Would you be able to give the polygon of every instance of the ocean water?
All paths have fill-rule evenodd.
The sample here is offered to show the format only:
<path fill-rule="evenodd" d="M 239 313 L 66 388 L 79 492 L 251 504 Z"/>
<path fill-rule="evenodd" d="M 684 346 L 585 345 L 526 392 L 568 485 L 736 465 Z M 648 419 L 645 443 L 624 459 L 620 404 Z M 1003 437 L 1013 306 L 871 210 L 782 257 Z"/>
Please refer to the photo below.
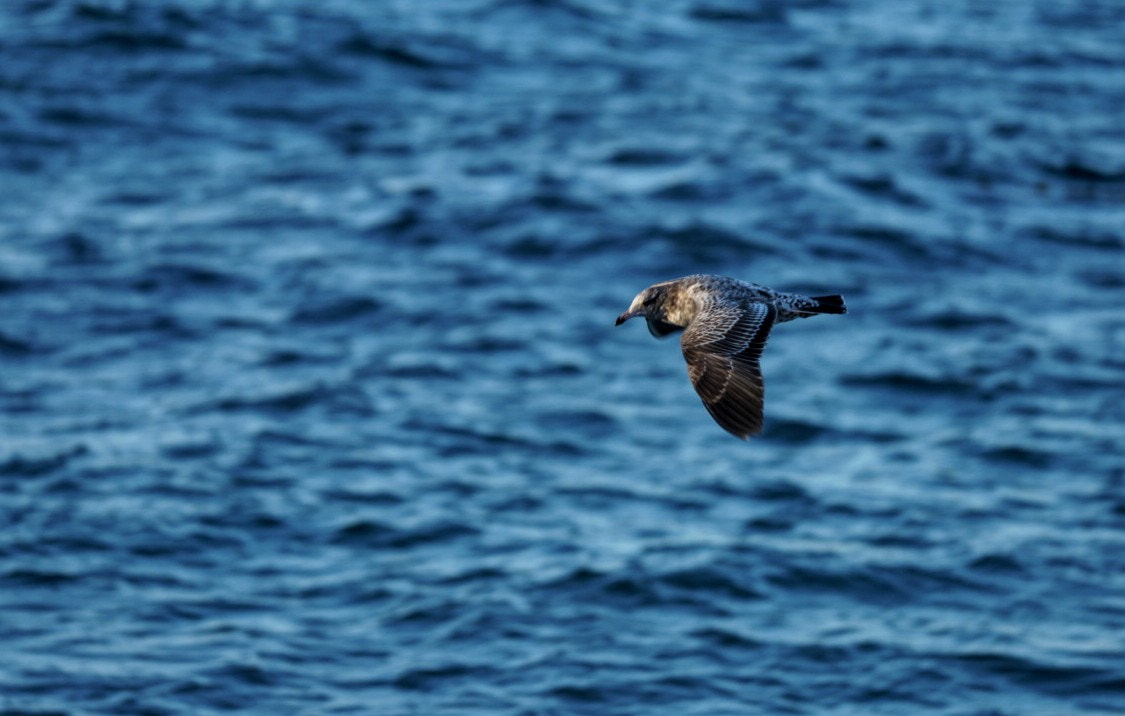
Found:
<path fill-rule="evenodd" d="M 1115 0 L 663 0 L 7 0 L 0 8 L 0 714 L 1049 714 L 1125 714 L 1125 5 Z M 649 283 L 697 272 L 725 274 L 786 290 L 845 294 L 851 313 L 779 325 L 762 360 L 768 390 L 765 434 L 744 444 L 714 426 L 690 386 L 678 347 L 613 319 Z"/>

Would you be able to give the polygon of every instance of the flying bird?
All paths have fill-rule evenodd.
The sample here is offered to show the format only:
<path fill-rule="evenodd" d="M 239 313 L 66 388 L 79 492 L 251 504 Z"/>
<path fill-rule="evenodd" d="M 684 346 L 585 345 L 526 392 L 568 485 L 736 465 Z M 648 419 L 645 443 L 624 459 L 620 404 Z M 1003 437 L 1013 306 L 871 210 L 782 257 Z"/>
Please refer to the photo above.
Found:
<path fill-rule="evenodd" d="M 716 275 L 692 275 L 652 285 L 640 292 L 616 321 L 617 326 L 634 317 L 643 316 L 652 335 L 660 339 L 682 330 L 681 346 L 692 384 L 709 413 L 722 428 L 743 440 L 762 431 L 763 424 L 764 387 L 759 360 L 773 324 L 820 314 L 843 314 L 847 312 L 843 296 L 837 295 L 808 297 L 800 294 L 779 292 L 763 286 Z"/>

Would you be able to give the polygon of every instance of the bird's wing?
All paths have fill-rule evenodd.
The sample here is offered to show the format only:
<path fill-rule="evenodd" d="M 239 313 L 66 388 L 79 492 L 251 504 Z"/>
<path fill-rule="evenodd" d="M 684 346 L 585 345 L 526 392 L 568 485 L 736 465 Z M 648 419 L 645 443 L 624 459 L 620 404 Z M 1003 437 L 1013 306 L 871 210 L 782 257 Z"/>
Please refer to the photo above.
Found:
<path fill-rule="evenodd" d="M 739 304 L 722 302 L 713 304 L 700 311 L 682 336 L 681 345 L 692 384 L 709 412 L 719 425 L 729 432 L 743 439 L 762 431 L 763 419 L 764 387 L 759 365 L 759 360 L 777 313 L 772 305 L 764 303 Z"/>

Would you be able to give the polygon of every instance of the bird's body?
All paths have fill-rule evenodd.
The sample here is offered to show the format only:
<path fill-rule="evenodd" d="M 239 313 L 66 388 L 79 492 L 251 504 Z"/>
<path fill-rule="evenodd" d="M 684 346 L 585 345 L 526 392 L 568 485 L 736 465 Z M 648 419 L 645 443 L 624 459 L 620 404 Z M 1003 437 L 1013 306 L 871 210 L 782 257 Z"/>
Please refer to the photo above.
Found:
<path fill-rule="evenodd" d="M 764 387 L 759 365 L 759 359 L 773 324 L 820 314 L 844 314 L 846 310 L 843 298 L 837 295 L 812 297 L 784 292 L 722 276 L 694 275 L 652 285 L 638 294 L 628 309 L 617 320 L 617 326 L 635 316 L 644 316 L 650 332 L 659 338 L 682 330 L 681 345 L 692 383 L 710 414 L 722 428 L 743 439 L 762 430 Z"/>

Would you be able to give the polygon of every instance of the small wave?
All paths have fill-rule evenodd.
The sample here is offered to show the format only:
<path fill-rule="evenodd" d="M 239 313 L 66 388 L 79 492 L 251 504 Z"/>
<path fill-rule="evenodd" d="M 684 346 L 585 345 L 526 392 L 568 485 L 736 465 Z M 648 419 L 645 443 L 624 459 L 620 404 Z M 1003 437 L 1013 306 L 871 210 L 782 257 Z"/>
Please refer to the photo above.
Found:
<path fill-rule="evenodd" d="M 337 46 L 341 52 L 356 56 L 375 58 L 396 66 L 420 70 L 474 70 L 490 58 L 481 48 L 455 45 L 453 38 L 427 38 L 423 41 L 409 42 L 401 39 L 381 38 L 366 34 L 355 33 L 339 42 Z"/>
<path fill-rule="evenodd" d="M 1120 697 L 1125 696 L 1125 678 L 1120 673 L 1098 668 L 1055 664 L 1003 652 L 979 651 L 955 655 L 946 659 L 964 667 L 973 673 L 983 673 L 990 676 L 1003 678 L 1035 691 L 1062 697 L 1077 697 L 1092 698 L 1098 695 Z"/>
<path fill-rule="evenodd" d="M 383 304 L 368 296 L 342 296 L 325 299 L 316 299 L 304 303 L 291 314 L 290 321 L 303 324 L 339 323 L 366 317 L 381 310 Z"/>
<path fill-rule="evenodd" d="M 684 154 L 654 147 L 622 147 L 612 151 L 604 161 L 609 164 L 627 167 L 651 167 L 683 163 L 687 158 Z"/>
<path fill-rule="evenodd" d="M 981 313 L 955 309 L 943 309 L 908 319 L 904 324 L 914 327 L 926 327 L 949 331 L 954 331 L 990 327 L 1007 327 L 1013 325 L 1011 321 L 1003 316 L 993 313 Z"/>
<path fill-rule="evenodd" d="M 576 434 L 589 438 L 609 434 L 616 431 L 618 427 L 617 421 L 605 412 L 592 410 L 583 410 L 563 411 L 557 410 L 540 413 L 536 415 L 535 422 L 545 430 L 552 434 Z"/>
<path fill-rule="evenodd" d="M 687 259 L 705 264 L 728 260 L 741 256 L 756 258 L 764 254 L 777 253 L 781 248 L 762 239 L 752 238 L 710 223 L 696 221 L 680 227 L 657 227 L 646 232 L 645 241 L 662 240 L 667 242 Z"/>
<path fill-rule="evenodd" d="M 604 703 L 610 700 L 613 690 L 584 683 L 577 683 L 569 684 L 566 683 L 552 686 L 545 690 L 545 693 L 553 699 L 560 699 L 566 702 L 574 702 L 588 704 Z"/>
<path fill-rule="evenodd" d="M 286 412 L 294 412 L 302 410 L 330 398 L 333 392 L 325 386 L 317 383 L 296 385 L 289 388 L 276 388 L 271 392 L 254 395 L 225 397 L 197 406 L 194 412 L 204 412 L 214 409 L 230 412 L 249 410 L 260 410 Z"/>
<path fill-rule="evenodd" d="M 750 2 L 718 2 L 712 1 L 696 3 L 690 11 L 690 16 L 694 19 L 718 23 L 785 24 L 789 21 L 786 4 L 777 0 L 754 0 Z"/>
<path fill-rule="evenodd" d="M 1103 289 L 1119 290 L 1125 287 L 1125 271 L 1106 268 L 1095 268 L 1079 272 L 1078 277 L 1092 287 Z"/>
<path fill-rule="evenodd" d="M 492 453 L 499 446 L 558 456 L 573 456 L 585 453 L 586 448 L 577 442 L 561 440 L 539 440 L 506 433 L 479 429 L 444 425 L 435 425 L 416 420 L 411 420 L 406 423 L 406 428 L 426 432 L 435 438 L 435 448 L 445 457 L 466 454 Z M 444 436 L 445 440 L 439 439 Z"/>
<path fill-rule="evenodd" d="M 781 480 L 760 481 L 755 483 L 751 491 L 751 497 L 756 502 L 795 502 L 810 503 L 814 501 L 811 495 L 799 485 L 788 480 L 780 479 Z"/>
<path fill-rule="evenodd" d="M 45 124 L 59 125 L 65 129 L 89 127 L 94 128 L 101 127 L 132 126 L 134 122 L 133 118 L 102 110 L 96 110 L 74 105 L 61 105 L 42 109 L 39 113 L 39 119 Z"/>
<path fill-rule="evenodd" d="M 495 676 L 495 668 L 478 664 L 448 664 L 440 666 L 416 668 L 406 670 L 393 679 L 392 683 L 397 688 L 414 691 L 429 691 L 446 686 L 448 681 L 472 681 Z"/>
<path fill-rule="evenodd" d="M 183 317 L 177 314 L 161 311 L 118 309 L 105 307 L 93 322 L 92 327 L 94 331 L 115 335 L 150 334 L 187 339 L 198 338 L 200 334 L 197 329 L 184 321 Z M 68 360 L 81 362 L 88 359 L 90 353 L 82 352 L 72 357 Z M 117 347 L 109 350 L 110 355 L 117 355 Z"/>
<path fill-rule="evenodd" d="M 935 595 L 942 600 L 951 600 L 958 591 L 976 595 L 988 590 L 985 585 L 944 569 L 929 569 L 913 565 L 882 565 L 864 566 L 843 570 L 794 564 L 787 566 L 781 571 L 767 577 L 767 582 L 773 586 L 798 592 L 823 591 L 865 602 L 878 604 L 893 603 L 899 604 L 910 601 L 926 601 Z"/>
<path fill-rule="evenodd" d="M 736 570 L 727 569 L 716 565 L 712 565 L 671 572 L 659 576 L 658 583 L 674 589 L 696 594 L 722 596 L 740 601 L 764 599 L 764 595 L 753 587 L 746 575 Z"/>
<path fill-rule="evenodd" d="M 337 544 L 356 545 L 372 548 L 389 549 L 406 549 L 458 540 L 479 534 L 479 530 L 464 523 L 447 521 L 440 521 L 409 528 L 396 527 L 383 522 L 365 519 L 360 519 L 349 523 L 337 530 L 332 541 Z"/>
<path fill-rule="evenodd" d="M 659 601 L 650 585 L 631 574 L 612 574 L 588 567 L 582 566 L 561 577 L 545 585 L 553 595 L 573 593 L 600 595 L 602 597 L 649 604 Z"/>
<path fill-rule="evenodd" d="M 1021 233 L 1029 238 L 1048 243 L 1095 249 L 1118 249 L 1125 248 L 1125 234 L 1095 227 L 1083 227 L 1072 230 L 1068 230 L 1054 226 L 1040 225 L 1032 225 L 1024 229 Z"/>
<path fill-rule="evenodd" d="M 721 648 L 725 651 L 733 649 L 756 650 L 763 648 L 766 643 L 746 634 L 741 633 L 731 629 L 718 627 L 706 627 L 692 632 L 692 636 L 705 642 Z"/>
<path fill-rule="evenodd" d="M 964 395 L 977 391 L 977 386 L 968 380 L 957 378 L 926 375 L 893 370 L 867 374 L 857 374 L 845 375 L 841 379 L 844 384 L 860 387 L 884 388 L 907 393 L 948 394 Z"/>
<path fill-rule="evenodd" d="M 531 236 L 521 236 L 508 241 L 501 248 L 510 258 L 525 260 L 535 260 L 573 258 L 597 255 L 611 251 L 615 247 L 613 242 L 600 239 L 571 239 L 565 242 L 551 241 Z"/>
<path fill-rule="evenodd" d="M 162 291 L 175 291 L 186 290 L 195 293 L 202 290 L 231 289 L 237 288 L 248 289 L 254 288 L 244 274 L 238 274 L 204 265 L 196 264 L 165 263 L 148 266 L 143 269 L 141 276 L 133 281 L 131 285 L 133 289 L 147 293 Z"/>
<path fill-rule="evenodd" d="M 432 357 L 415 360 L 398 361 L 393 365 L 389 366 L 382 371 L 384 375 L 395 378 L 420 379 L 453 379 L 461 376 L 462 372 L 447 365 L 443 365 Z"/>
<path fill-rule="evenodd" d="M 499 298 L 489 302 L 489 309 L 503 314 L 541 314 L 549 312 L 552 308 L 548 303 L 538 299 L 524 296 L 524 297 Z"/>
<path fill-rule="evenodd" d="M 19 279 L 9 276 L 0 275 L 0 294 L 13 293 L 28 287 L 28 282 L 23 279 Z"/>
<path fill-rule="evenodd" d="M 833 432 L 833 429 L 825 425 L 796 419 L 771 418 L 767 420 L 765 434 L 769 439 L 796 445 L 810 443 Z"/>
<path fill-rule="evenodd" d="M 333 362 L 339 360 L 339 356 L 331 350 L 326 350 L 323 346 L 276 347 L 264 353 L 258 363 L 261 366 L 278 368 L 302 364 L 320 364 Z"/>
<path fill-rule="evenodd" d="M 84 575 L 53 570 L 33 568 L 14 568 L 0 573 L 0 583 L 6 583 L 12 586 L 39 587 L 53 587 L 81 580 Z"/>
<path fill-rule="evenodd" d="M 618 572 L 607 572 L 587 567 L 581 567 L 548 585 L 553 595 L 575 593 L 583 595 L 582 599 L 609 599 L 642 605 L 679 604 L 690 603 L 712 611 L 718 607 L 716 599 L 740 602 L 761 600 L 765 596 L 753 587 L 749 579 L 734 569 L 718 565 L 708 565 L 656 574 L 630 569 Z"/>
<path fill-rule="evenodd" d="M 37 352 L 37 348 L 35 344 L 28 340 L 13 337 L 3 332 L 0 332 L 0 353 L 6 354 L 10 356 L 19 356 L 28 355 Z"/>
<path fill-rule="evenodd" d="M 236 687 L 240 684 L 255 686 L 270 686 L 278 683 L 277 675 L 263 668 L 259 664 L 245 663 L 230 663 L 205 672 L 206 677 L 215 680 L 219 683 L 225 684 L 224 688 Z"/>
<path fill-rule="evenodd" d="M 928 202 L 920 196 L 901 187 L 893 177 L 886 175 L 864 176 L 849 175 L 841 178 L 845 184 L 873 197 L 881 199 L 888 199 L 900 205 L 915 208 L 928 208 Z"/>
<path fill-rule="evenodd" d="M 160 447 L 161 454 L 173 460 L 188 460 L 209 457 L 219 452 L 223 447 L 222 442 L 210 435 L 202 436 L 180 435 L 171 439 L 163 441 Z"/>
<path fill-rule="evenodd" d="M 82 444 L 62 451 L 46 455 L 32 456 L 13 454 L 0 462 L 0 475 L 6 475 L 26 477 L 34 477 L 50 474 L 69 464 L 73 459 L 87 454 L 89 450 Z"/>
<path fill-rule="evenodd" d="M 1011 555 L 996 553 L 988 553 L 974 558 L 968 565 L 969 569 L 987 573 L 1007 575 L 1017 575 L 1026 573 L 1024 566 L 1018 559 Z"/>
<path fill-rule="evenodd" d="M 879 224 L 852 224 L 839 227 L 839 232 L 855 240 L 859 244 L 887 250 L 893 253 L 902 260 L 916 262 L 933 260 L 933 253 L 931 248 L 923 239 L 906 229 Z"/>
<path fill-rule="evenodd" d="M 1058 459 L 1055 454 L 1041 449 L 1017 445 L 1009 446 L 992 447 L 979 452 L 983 458 L 992 462 L 1019 465 L 1037 468 L 1046 468 Z"/>
<path fill-rule="evenodd" d="M 106 257 L 96 241 L 81 231 L 68 231 L 53 239 L 45 241 L 41 244 L 45 250 L 55 254 L 64 263 L 78 265 L 88 265 L 105 263 Z"/>
<path fill-rule="evenodd" d="M 1045 172 L 1067 180 L 1081 182 L 1117 183 L 1125 182 L 1125 165 L 1120 166 L 1112 163 L 1099 163 L 1092 160 L 1071 157 L 1060 161 L 1052 161 L 1043 163 L 1041 167 Z"/>

